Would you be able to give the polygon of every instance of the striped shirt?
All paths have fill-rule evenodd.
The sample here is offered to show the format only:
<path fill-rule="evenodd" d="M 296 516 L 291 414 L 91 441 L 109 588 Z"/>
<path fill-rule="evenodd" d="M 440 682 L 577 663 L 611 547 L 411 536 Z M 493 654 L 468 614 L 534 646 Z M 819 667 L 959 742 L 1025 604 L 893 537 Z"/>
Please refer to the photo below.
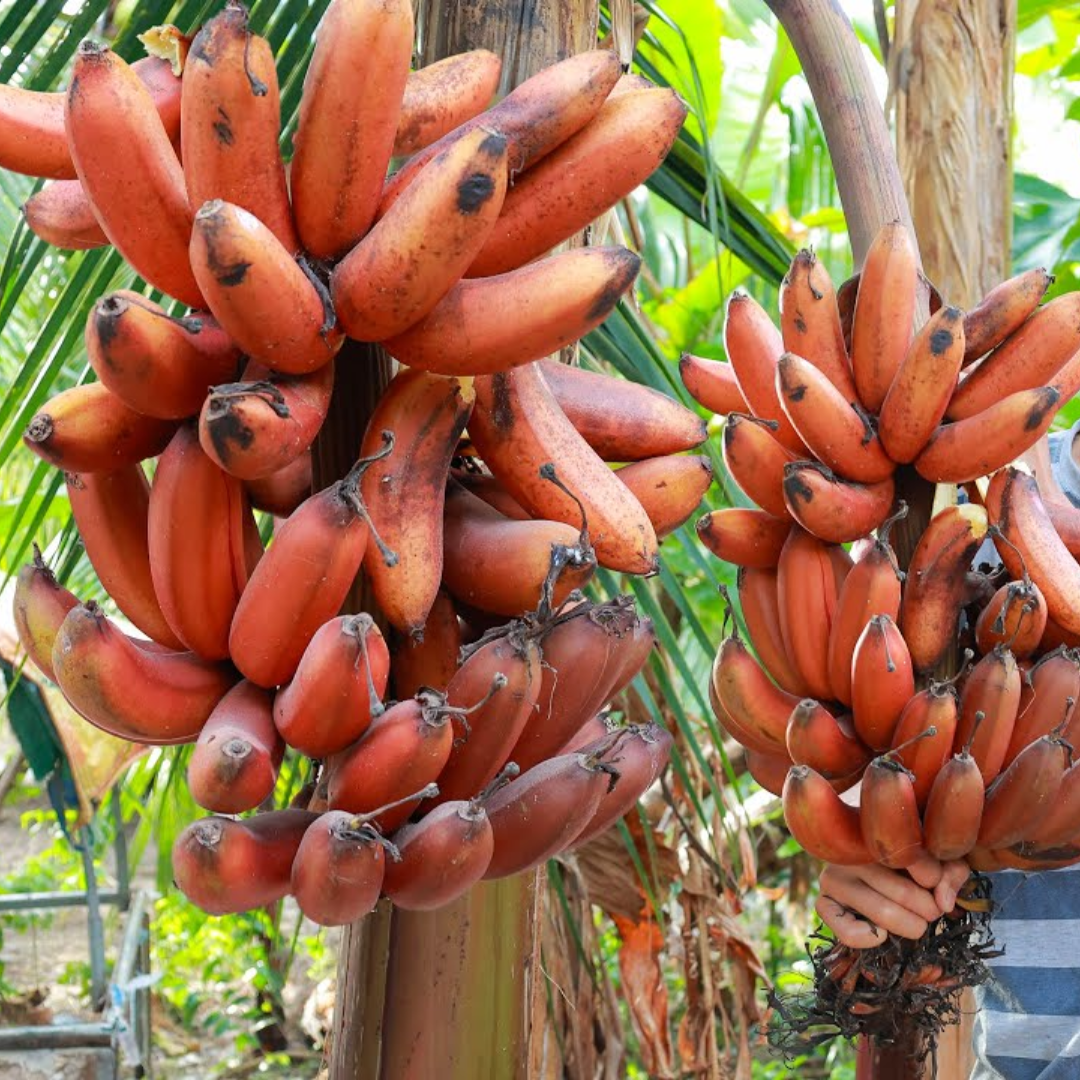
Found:
<path fill-rule="evenodd" d="M 969 1080 L 1080 1080 L 1080 865 L 1055 871 L 1030 874 L 1018 871 L 1005 871 L 992 875 L 994 899 L 998 906 L 991 926 L 998 946 L 1005 954 L 989 962 L 992 978 L 975 992 L 979 1009 L 974 1028 L 974 1049 L 977 1061 Z M 1055 479 L 1071 500 L 1080 507 L 1080 469 L 1070 453 L 1074 438 L 1080 438 L 1080 422 L 1069 431 L 1050 436 L 1049 449 Z"/>

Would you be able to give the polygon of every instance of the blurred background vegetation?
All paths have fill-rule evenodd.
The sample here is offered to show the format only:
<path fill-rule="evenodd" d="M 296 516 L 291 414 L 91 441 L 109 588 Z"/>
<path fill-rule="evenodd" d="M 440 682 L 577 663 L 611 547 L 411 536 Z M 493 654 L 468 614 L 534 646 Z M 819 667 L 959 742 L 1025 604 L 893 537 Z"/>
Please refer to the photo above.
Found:
<path fill-rule="evenodd" d="M 734 575 L 695 544 L 692 523 L 666 541 L 660 578 L 630 583 L 640 605 L 656 621 L 663 651 L 620 706 L 633 717 L 651 716 L 678 732 L 677 753 L 663 784 L 618 831 L 550 869 L 543 944 L 553 1030 L 566 1076 L 656 1076 L 781 1075 L 784 1068 L 759 1041 L 762 980 L 795 981 L 805 933 L 812 926 L 813 867 L 779 825 L 777 801 L 757 790 L 724 744 L 705 697 L 706 676 L 725 616 L 717 590 Z M 838 284 L 852 273 L 845 223 L 820 125 L 797 59 L 762 0 L 646 0 L 648 20 L 635 59 L 639 71 L 677 88 L 692 110 L 684 132 L 664 167 L 604 226 L 645 255 L 636 304 L 624 304 L 583 346 L 581 360 L 686 398 L 676 372 L 681 352 L 721 358 L 724 299 L 744 287 L 775 313 L 779 281 L 796 249 L 812 245 Z M 139 875 L 159 888 L 153 942 L 161 1030 L 171 1032 L 163 1054 L 181 1062 L 193 1043 L 216 1040 L 213 1069 L 231 1074 L 254 1071 L 314 1076 L 320 1055 L 309 1050 L 321 1015 L 299 1032 L 299 1008 L 334 971 L 335 938 L 299 921 L 294 908 L 209 920 L 171 889 L 168 854 L 173 835 L 199 813 L 182 783 L 185 749 L 155 750 L 130 768 L 122 783 L 123 810 Z M 49 249 L 25 229 L 19 213 L 35 182 L 0 171 L 0 581 L 6 584 L 36 541 L 79 595 L 101 597 L 71 524 L 61 476 L 21 447 L 20 432 L 41 403 L 59 390 L 92 377 L 81 344 L 86 313 L 99 295 L 133 281 L 111 249 L 69 255 Z M 1013 268 L 1053 267 L 1056 292 L 1080 286 L 1080 2 L 1019 0 L 1015 82 Z M 85 36 L 105 37 L 129 60 L 142 54 L 137 33 L 165 21 L 191 32 L 221 0 L 0 0 L 0 80 L 42 89 L 62 86 L 76 45 Z M 32 854 L 0 879 L 3 891 L 80 887 L 79 864 L 42 799 L 42 779 L 24 773 L 6 797 L 3 828 L 28 832 Z M 315 27 L 327 0 L 254 0 L 252 27 L 269 38 L 279 59 L 286 151 Z M 46 958 L 51 919 L 5 918 L 0 993 L 8 1000 L 27 992 L 28 970 L 82 992 L 86 970 L 10 963 L 29 938 Z M 893 3 L 843 0 L 861 39 L 882 101 L 889 92 L 876 14 L 892 21 Z M 852 1076 L 849 1048 L 835 1045 L 799 1065 L 799 1076 Z M 718 478 L 707 500 L 710 509 L 742 499 L 725 479 L 716 438 L 709 447 Z M 285 803 L 307 778 L 300 761 L 283 771 L 277 799 Z M 97 842 L 103 852 L 111 838 L 105 815 L 98 815 Z M 1072 402 L 1060 422 L 1080 418 L 1080 401 Z M 615 576 L 601 575 L 602 591 L 619 589 Z"/>

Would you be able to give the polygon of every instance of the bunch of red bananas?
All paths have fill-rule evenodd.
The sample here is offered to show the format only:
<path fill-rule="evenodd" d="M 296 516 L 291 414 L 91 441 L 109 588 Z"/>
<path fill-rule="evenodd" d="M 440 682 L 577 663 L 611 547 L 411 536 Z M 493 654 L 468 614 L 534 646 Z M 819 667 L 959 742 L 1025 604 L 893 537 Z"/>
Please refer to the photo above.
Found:
<path fill-rule="evenodd" d="M 1009 463 L 1036 443 L 1080 384 L 1080 292 L 1038 306 L 1050 279 L 1042 270 L 1025 273 L 998 286 L 970 313 L 939 305 L 920 332 L 912 334 L 919 270 L 907 230 L 896 224 L 880 232 L 857 279 L 835 292 L 821 264 L 807 251 L 797 256 L 782 287 L 780 331 L 750 298 L 737 295 L 729 304 L 725 336 L 730 365 L 685 356 L 681 372 L 691 393 L 708 408 L 728 413 L 723 446 L 731 476 L 760 509 L 722 509 L 700 519 L 697 532 L 714 554 L 740 565 L 737 594 L 753 653 L 736 634 L 719 645 L 710 685 L 719 722 L 746 748 L 749 768 L 760 784 L 782 796 L 787 825 L 808 852 L 834 863 L 908 867 L 926 852 L 940 859 L 968 857 L 976 867 L 1049 867 L 1080 859 L 1080 769 L 1071 756 L 1080 733 L 1080 511 L 1059 497 L 1044 502 L 1033 475 Z M 889 541 L 890 529 L 908 510 L 895 496 L 894 471 L 910 464 L 925 480 L 963 484 L 969 501 L 944 507 L 928 522 L 903 574 Z M 966 648 L 982 657 L 951 680 L 933 681 L 934 674 Z M 988 539 L 1000 558 L 1001 586 L 974 565 Z"/>
<path fill-rule="evenodd" d="M 173 850 L 177 883 L 209 912 L 241 911 L 293 892 L 307 915 L 326 924 L 359 918 L 383 892 L 403 907 L 445 904 L 480 878 L 517 873 L 611 825 L 657 777 L 671 746 L 659 727 L 607 728 L 597 716 L 646 663 L 655 634 L 626 597 L 600 604 L 580 598 L 597 565 L 636 575 L 656 572 L 659 538 L 689 519 L 712 479 L 708 459 L 684 454 L 706 437 L 701 419 L 661 393 L 545 360 L 599 324 L 633 283 L 640 259 L 622 247 L 587 247 L 549 254 L 636 188 L 665 158 L 686 113 L 676 94 L 622 71 L 614 52 L 590 51 L 544 69 L 490 107 L 500 62 L 479 50 L 410 73 L 414 31 L 410 0 L 334 0 L 325 14 L 307 73 L 290 165 L 281 159 L 278 81 L 270 45 L 249 29 L 245 8 L 231 0 L 192 37 L 162 31 L 176 64 L 151 58 L 130 66 L 104 46 L 82 45 L 65 94 L 0 88 L 0 166 L 53 179 L 25 208 L 37 235 L 67 249 L 112 243 L 145 281 L 179 302 L 169 310 L 130 290 L 100 298 L 86 321 L 86 353 L 99 380 L 53 397 L 29 423 L 25 444 L 64 471 L 76 525 L 103 588 L 145 638 L 128 636 L 93 602 L 79 604 L 38 559 L 20 573 L 15 611 L 25 651 L 90 723 L 145 744 L 196 743 L 188 778 L 197 803 L 223 816 L 260 808 L 271 797 L 286 744 L 322 763 L 310 806 L 194 822 Z M 311 448 L 327 416 L 335 386 L 335 357 L 347 340 L 381 343 L 403 366 L 379 399 L 352 471 L 312 494 Z M 340 609 L 361 572 L 393 637 L 388 644 L 371 616 Z M 254 511 L 278 518 L 265 551 Z"/>

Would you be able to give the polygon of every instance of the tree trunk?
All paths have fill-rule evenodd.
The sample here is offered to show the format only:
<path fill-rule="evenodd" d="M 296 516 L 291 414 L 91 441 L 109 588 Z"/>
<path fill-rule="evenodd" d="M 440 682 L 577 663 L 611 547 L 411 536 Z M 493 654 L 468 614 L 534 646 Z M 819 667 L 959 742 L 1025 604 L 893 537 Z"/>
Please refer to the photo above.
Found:
<path fill-rule="evenodd" d="M 543 1019 L 544 999 L 540 987 L 537 917 L 540 875 L 538 871 L 475 887 L 469 895 L 435 913 L 397 911 L 384 901 L 368 918 L 348 928 L 342 941 L 330 1065 L 331 1080 L 425 1080 L 436 1076 L 450 1080 L 525 1080 L 529 1071 L 530 1035 L 535 1017 Z M 417 16 L 420 65 L 476 47 L 489 49 L 502 57 L 501 94 L 549 64 L 594 47 L 597 39 L 597 0 L 420 0 Z"/>
<path fill-rule="evenodd" d="M 1011 140 L 1012 84 L 1017 13 L 1016 0 L 897 0 L 894 40 L 889 54 L 891 94 L 896 106 L 896 137 L 899 164 L 923 258 L 924 270 L 948 302 L 967 310 L 1009 273 L 1012 230 L 1012 163 Z M 942 1034 L 938 1057 L 939 1076 L 967 1078 L 974 1064 L 972 1045 L 974 994 L 967 990 L 962 1000 L 962 1021 Z"/>
<path fill-rule="evenodd" d="M 904 185 L 910 204 L 925 271 L 947 302 L 967 309 L 1008 275 L 1012 232 L 1012 167 L 1011 136 L 1012 82 L 1017 11 L 1016 0 L 897 0 L 895 33 L 889 61 L 892 93 L 895 102 L 897 153 Z"/>

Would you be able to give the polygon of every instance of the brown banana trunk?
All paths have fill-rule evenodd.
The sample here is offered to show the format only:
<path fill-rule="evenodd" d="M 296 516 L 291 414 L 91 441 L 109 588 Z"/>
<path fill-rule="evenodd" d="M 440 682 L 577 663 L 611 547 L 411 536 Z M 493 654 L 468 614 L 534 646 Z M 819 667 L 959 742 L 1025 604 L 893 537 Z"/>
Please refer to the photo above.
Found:
<path fill-rule="evenodd" d="M 538 904 L 540 873 L 532 872 L 497 882 L 483 882 L 455 904 L 434 912 L 399 912 L 383 900 L 371 915 L 346 930 L 341 949 L 330 1064 L 330 1080 L 422 1080 L 435 1075 L 452 1080 L 525 1080 L 529 1072 L 530 1034 L 543 1019 L 544 999 L 539 982 Z M 470 49 L 486 48 L 500 55 L 503 64 L 499 93 L 503 94 L 545 66 L 596 46 L 597 0 L 420 0 L 417 16 L 421 65 Z M 376 396 L 388 381 L 389 369 L 384 367 L 376 384 L 365 382 L 364 408 L 339 409 L 337 392 L 316 451 L 316 485 L 342 474 L 351 462 Z M 365 371 L 363 356 L 355 364 L 342 361 L 341 370 Z M 320 470 L 325 456 L 336 468 L 325 475 Z M 347 343 L 346 350 L 368 348 Z"/>
<path fill-rule="evenodd" d="M 890 95 L 895 104 L 898 160 L 922 253 L 925 272 L 950 304 L 969 309 L 992 287 L 1009 276 L 1012 227 L 1012 85 L 1017 17 L 1017 0 L 956 0 L 947 4 L 918 0 L 897 0 L 895 33 L 889 51 Z M 938 1076 L 967 1077 L 973 1068 L 972 1033 L 975 1012 L 973 994 L 967 990 L 961 1003 L 961 1022 L 943 1032 L 938 1049 Z"/>

